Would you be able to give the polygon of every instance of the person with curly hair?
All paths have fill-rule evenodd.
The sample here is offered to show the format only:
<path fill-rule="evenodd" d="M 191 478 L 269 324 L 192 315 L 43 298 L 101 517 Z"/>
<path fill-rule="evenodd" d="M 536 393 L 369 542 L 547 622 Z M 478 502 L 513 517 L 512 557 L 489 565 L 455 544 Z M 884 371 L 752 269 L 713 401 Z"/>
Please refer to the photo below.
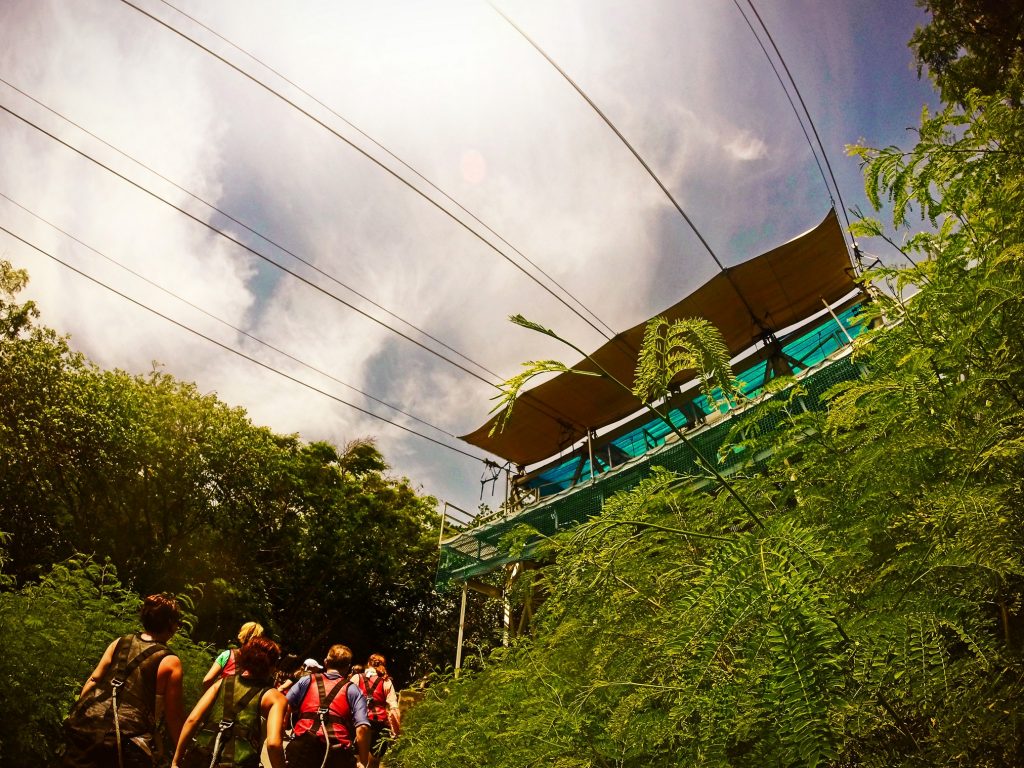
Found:
<path fill-rule="evenodd" d="M 365 699 L 371 735 L 370 758 L 367 768 L 377 768 L 390 743 L 400 732 L 400 709 L 396 690 L 386 668 L 386 660 L 383 655 L 374 653 L 370 656 L 362 673 L 351 677 L 351 681 L 358 686 Z"/>
<path fill-rule="evenodd" d="M 177 741 L 184 721 L 181 662 L 166 644 L 180 626 L 181 612 L 176 598 L 163 594 L 154 594 L 145 598 L 140 610 L 141 632 L 119 638 L 109 645 L 83 687 L 77 702 L 65 723 L 66 746 L 63 761 L 64 768 L 150 768 L 155 765 L 159 750 L 157 727 L 163 718 L 172 741 Z"/>
<path fill-rule="evenodd" d="M 273 686 L 273 677 L 282 652 L 278 644 L 262 635 L 249 640 L 236 654 L 237 674 L 218 679 L 208 688 L 188 717 L 180 733 L 171 768 L 219 766 L 235 768 L 258 768 L 264 740 L 271 768 L 284 768 L 283 735 L 285 714 L 287 706 L 285 696 Z M 265 721 L 265 732 L 261 725 L 261 719 Z"/>

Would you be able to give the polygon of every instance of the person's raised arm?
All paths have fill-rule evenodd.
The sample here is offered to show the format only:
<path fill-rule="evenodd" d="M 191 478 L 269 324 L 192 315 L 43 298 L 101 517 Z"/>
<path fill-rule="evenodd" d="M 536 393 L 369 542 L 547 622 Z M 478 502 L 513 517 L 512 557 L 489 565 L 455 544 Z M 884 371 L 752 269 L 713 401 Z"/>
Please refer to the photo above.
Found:
<path fill-rule="evenodd" d="M 217 683 L 207 689 L 186 720 L 180 731 L 172 761 L 172 768 L 177 768 L 193 736 L 215 701 L 221 685 Z"/>
<path fill-rule="evenodd" d="M 262 712 L 266 720 L 266 740 L 267 754 L 272 768 L 286 768 L 283 746 L 283 735 L 286 710 L 288 706 L 285 696 L 279 691 L 271 689 L 264 694 L 262 701 Z"/>
<path fill-rule="evenodd" d="M 113 656 L 118 640 L 114 640 L 107 648 L 104 653 L 99 662 L 83 686 L 79 696 L 81 700 L 89 691 L 91 691 L 107 672 L 112 664 Z"/>
<path fill-rule="evenodd" d="M 223 669 L 226 664 L 226 660 L 222 662 L 225 653 L 221 653 L 213 663 L 203 679 L 202 685 L 204 690 L 208 689 L 221 675 Z M 230 654 L 230 651 L 225 652 Z"/>

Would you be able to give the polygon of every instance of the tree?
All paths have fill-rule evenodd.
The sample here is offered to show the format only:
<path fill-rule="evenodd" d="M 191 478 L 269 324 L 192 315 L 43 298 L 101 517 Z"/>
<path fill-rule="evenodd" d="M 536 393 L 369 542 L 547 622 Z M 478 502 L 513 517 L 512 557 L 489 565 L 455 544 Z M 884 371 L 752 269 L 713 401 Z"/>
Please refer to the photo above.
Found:
<path fill-rule="evenodd" d="M 1024 0 L 917 0 L 918 5 L 932 14 L 932 21 L 916 30 L 910 42 L 921 68 L 927 67 L 944 100 L 950 103 L 962 103 L 973 87 L 985 95 L 1004 94 L 1015 104 L 1021 103 L 1024 66 Z"/>
<path fill-rule="evenodd" d="M 245 411 L 157 370 L 143 376 L 99 369 L 71 348 L 69 340 L 38 324 L 34 306 L 15 300 L 28 275 L 0 261 L 0 518 L 9 535 L 7 570 L 21 586 L 40 580 L 54 564 L 80 553 L 112 563 L 128 588 L 142 595 L 164 590 L 195 595 L 196 636 L 223 644 L 232 641 L 241 622 L 257 618 L 288 647 L 304 655 L 321 655 L 331 642 L 348 642 L 360 656 L 379 650 L 392 657 L 396 677 L 425 673 L 453 657 L 455 599 L 434 593 L 438 525 L 435 500 L 416 491 L 407 479 L 390 477 L 386 461 L 369 438 L 354 442 L 341 451 L 326 442 L 309 443 L 253 424 Z"/>

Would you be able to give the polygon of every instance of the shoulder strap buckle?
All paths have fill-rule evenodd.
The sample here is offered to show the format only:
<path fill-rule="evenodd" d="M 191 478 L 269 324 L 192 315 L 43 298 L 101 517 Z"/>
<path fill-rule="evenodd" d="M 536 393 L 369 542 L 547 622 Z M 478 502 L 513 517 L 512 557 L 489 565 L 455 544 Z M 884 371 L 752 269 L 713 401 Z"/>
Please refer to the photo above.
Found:
<path fill-rule="evenodd" d="M 220 732 L 224 732 L 233 728 L 234 720 L 225 719 L 218 722 L 218 729 Z"/>
<path fill-rule="evenodd" d="M 116 678 L 111 678 L 110 682 L 111 688 L 118 689 L 125 685 L 126 680 L 114 677 Z"/>

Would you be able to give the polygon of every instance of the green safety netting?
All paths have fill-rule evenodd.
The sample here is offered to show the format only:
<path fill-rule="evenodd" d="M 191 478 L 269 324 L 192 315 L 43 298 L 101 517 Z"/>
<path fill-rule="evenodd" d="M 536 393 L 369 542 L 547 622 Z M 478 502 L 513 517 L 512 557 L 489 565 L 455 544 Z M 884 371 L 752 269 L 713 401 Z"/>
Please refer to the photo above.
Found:
<path fill-rule="evenodd" d="M 582 484 L 545 498 L 521 511 L 480 524 L 449 539 L 442 543 L 437 578 L 438 587 L 488 573 L 506 563 L 529 558 L 535 546 L 542 538 L 573 526 L 599 513 L 606 499 L 621 491 L 633 488 L 659 466 L 684 476 L 701 474 L 694 452 L 689 445 L 679 442 L 665 443 L 662 435 L 662 444 L 639 456 Z M 835 358 L 821 360 L 798 376 L 807 394 L 800 399 L 808 410 L 823 410 L 822 395 L 836 384 L 856 378 L 857 370 L 847 351 Z M 729 432 L 748 411 L 733 411 L 717 422 L 690 430 L 686 436 L 706 457 L 716 457 Z M 519 525 L 528 525 L 539 533 L 527 546 L 526 550 L 514 556 L 500 549 L 501 538 Z M 741 454 L 732 453 L 718 464 L 724 473 L 747 459 Z M 773 429 L 782 415 L 765 417 L 761 428 Z"/>

